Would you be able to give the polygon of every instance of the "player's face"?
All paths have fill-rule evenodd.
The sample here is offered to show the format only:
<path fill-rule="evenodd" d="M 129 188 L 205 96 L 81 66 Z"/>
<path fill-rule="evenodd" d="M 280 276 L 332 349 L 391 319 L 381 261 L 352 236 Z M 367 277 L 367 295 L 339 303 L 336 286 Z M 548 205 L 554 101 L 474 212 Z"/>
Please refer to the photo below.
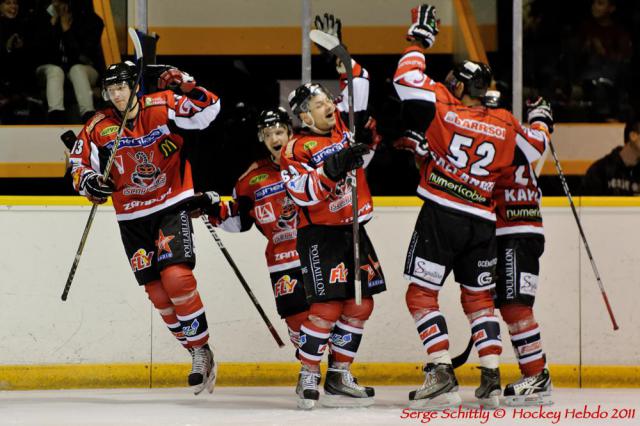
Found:
<path fill-rule="evenodd" d="M 109 99 L 117 110 L 122 113 L 126 110 L 126 106 L 129 98 L 131 94 L 131 90 L 129 86 L 126 82 L 119 82 L 106 87 L 106 89 Z"/>
<path fill-rule="evenodd" d="M 277 164 L 280 162 L 280 158 L 281 148 L 289 141 L 289 135 L 288 128 L 279 124 L 265 128 L 261 130 L 262 139 L 266 147 L 273 157 Z"/>
<path fill-rule="evenodd" d="M 19 9 L 18 0 L 5 0 L 0 2 L 0 16 L 4 16 L 10 19 L 16 18 Z"/>
<path fill-rule="evenodd" d="M 330 132 L 336 124 L 336 120 L 334 114 L 336 107 L 333 101 L 324 93 L 319 93 L 311 98 L 308 103 L 308 113 L 311 117 L 316 128 L 323 132 Z"/>

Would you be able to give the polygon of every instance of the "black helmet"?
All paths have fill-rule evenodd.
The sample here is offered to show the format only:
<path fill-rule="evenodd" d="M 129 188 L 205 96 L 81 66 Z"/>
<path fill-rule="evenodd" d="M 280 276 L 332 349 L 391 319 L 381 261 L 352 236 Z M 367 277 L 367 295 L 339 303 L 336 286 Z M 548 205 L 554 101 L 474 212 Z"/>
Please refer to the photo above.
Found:
<path fill-rule="evenodd" d="M 104 74 L 102 81 L 102 96 L 105 101 L 110 101 L 106 89 L 106 88 L 111 85 L 122 82 L 126 82 L 133 91 L 134 89 L 138 74 L 135 64 L 130 61 L 125 61 L 125 62 L 114 64 L 108 67 Z"/>
<path fill-rule="evenodd" d="M 323 86 L 317 83 L 307 83 L 300 86 L 289 94 L 288 99 L 291 110 L 296 115 L 304 112 L 308 112 L 308 102 L 310 98 L 323 92 L 329 99 L 333 99 L 329 91 Z"/>
<path fill-rule="evenodd" d="M 262 142 L 263 141 L 262 134 L 263 129 L 275 126 L 279 126 L 286 127 L 290 135 L 292 132 L 292 122 L 290 117 L 286 110 L 281 107 L 274 109 L 270 109 L 264 110 L 260 113 L 257 121 L 258 133 L 259 140 Z"/>
<path fill-rule="evenodd" d="M 483 98 L 490 84 L 491 84 L 492 76 L 491 68 L 486 64 L 479 62 L 466 60 L 455 66 L 453 70 L 453 75 L 456 81 L 452 81 L 449 88 L 453 88 L 457 82 L 463 82 L 465 87 L 463 93 L 475 98 Z"/>

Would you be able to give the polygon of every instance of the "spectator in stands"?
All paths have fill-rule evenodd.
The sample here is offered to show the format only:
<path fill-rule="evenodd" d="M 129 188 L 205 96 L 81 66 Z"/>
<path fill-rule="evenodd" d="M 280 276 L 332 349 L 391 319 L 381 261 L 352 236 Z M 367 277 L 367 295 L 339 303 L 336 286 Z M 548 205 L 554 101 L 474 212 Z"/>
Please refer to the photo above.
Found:
<path fill-rule="evenodd" d="M 568 67 L 568 74 L 575 83 L 572 92 L 572 98 L 582 98 L 588 102 L 589 120 L 600 121 L 617 118 L 621 115 L 620 104 L 629 102 L 625 94 L 628 92 L 630 65 L 632 46 L 630 34 L 624 26 L 613 17 L 616 10 L 616 0 L 593 0 L 591 6 L 591 16 L 579 25 L 575 32 L 567 51 Z"/>
<path fill-rule="evenodd" d="M 49 122 L 66 122 L 67 118 L 64 102 L 64 84 L 66 76 L 72 84 L 80 115 L 83 122 L 89 119 L 95 111 L 93 95 L 99 76 L 97 69 L 102 69 L 100 38 L 104 26 L 102 21 L 93 11 L 82 8 L 79 0 L 52 0 L 45 13 L 41 13 L 35 28 L 38 51 L 34 55 L 39 61 L 39 65 L 36 69 L 36 74 L 46 89 L 46 99 L 48 104 Z"/>
<path fill-rule="evenodd" d="M 20 122 L 19 116 L 28 116 L 29 109 L 26 92 L 28 88 L 32 86 L 33 68 L 27 49 L 26 32 L 27 26 L 23 15 L 20 11 L 19 0 L 0 0 L 0 65 L 0 114 L 0 123 L 7 124 Z"/>
<path fill-rule="evenodd" d="M 640 196 L 640 121 L 633 121 L 626 124 L 624 131 L 624 146 L 618 146 L 613 151 L 590 166 L 583 180 L 583 195 L 615 196 Z"/>

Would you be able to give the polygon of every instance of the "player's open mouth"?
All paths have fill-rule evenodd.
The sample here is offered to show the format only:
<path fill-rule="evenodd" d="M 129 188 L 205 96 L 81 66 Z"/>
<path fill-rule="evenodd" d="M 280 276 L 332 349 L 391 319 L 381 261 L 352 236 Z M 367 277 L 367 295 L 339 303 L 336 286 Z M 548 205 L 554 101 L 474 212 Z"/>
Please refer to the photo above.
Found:
<path fill-rule="evenodd" d="M 333 113 L 330 113 L 326 115 L 325 117 L 328 121 L 333 115 Z"/>
<path fill-rule="evenodd" d="M 280 151 L 281 147 L 283 146 L 279 144 L 277 145 L 272 146 L 272 149 L 275 151 Z"/>

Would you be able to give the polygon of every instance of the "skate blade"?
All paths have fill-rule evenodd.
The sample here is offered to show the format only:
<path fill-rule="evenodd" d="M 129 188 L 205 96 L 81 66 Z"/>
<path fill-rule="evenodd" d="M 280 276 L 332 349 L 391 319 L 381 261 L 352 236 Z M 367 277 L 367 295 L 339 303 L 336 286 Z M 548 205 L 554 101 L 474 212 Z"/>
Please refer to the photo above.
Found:
<path fill-rule="evenodd" d="M 551 398 L 551 391 L 547 391 L 529 395 L 509 396 L 504 396 L 503 398 L 505 405 L 512 407 L 533 406 L 545 406 L 554 404 Z"/>
<path fill-rule="evenodd" d="M 461 398 L 458 392 L 451 392 L 439 395 L 434 398 L 429 399 L 409 400 L 409 408 L 416 410 L 433 411 L 441 410 L 446 408 L 459 406 L 462 402 Z"/>
<path fill-rule="evenodd" d="M 297 408 L 303 410 L 310 410 L 314 408 L 316 401 L 311 399 L 298 399 L 297 402 Z"/>
<path fill-rule="evenodd" d="M 213 393 L 213 392 L 217 378 L 217 363 L 214 362 L 212 370 L 203 383 L 199 385 L 193 387 L 194 395 L 200 395 L 206 388 L 209 394 Z"/>
<path fill-rule="evenodd" d="M 366 397 L 362 398 L 352 397 L 340 395 L 331 395 L 325 394 L 321 399 L 321 405 L 325 407 L 332 408 L 350 408 L 367 407 L 372 406 L 375 402 L 373 397 Z"/>

